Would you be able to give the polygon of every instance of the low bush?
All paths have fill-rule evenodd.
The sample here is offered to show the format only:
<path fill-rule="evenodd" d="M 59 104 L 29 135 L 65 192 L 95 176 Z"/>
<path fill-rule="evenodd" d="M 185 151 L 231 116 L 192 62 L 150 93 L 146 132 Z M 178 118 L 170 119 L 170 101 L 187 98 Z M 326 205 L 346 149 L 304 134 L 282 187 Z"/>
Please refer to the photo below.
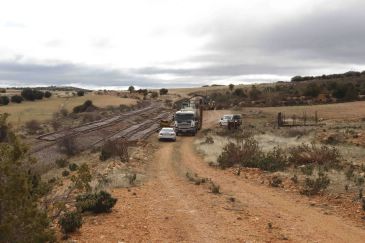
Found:
<path fill-rule="evenodd" d="M 11 102 L 14 103 L 20 103 L 24 100 L 22 96 L 18 95 L 13 95 L 11 98 Z"/>
<path fill-rule="evenodd" d="M 204 178 L 200 177 L 196 174 L 192 174 L 188 172 L 186 172 L 186 176 L 188 179 L 188 180 L 192 182 L 196 185 L 198 185 L 203 184 L 211 180 L 208 178 Z"/>
<path fill-rule="evenodd" d="M 46 98 L 50 98 L 52 95 L 52 93 L 48 91 L 47 90 L 44 94 L 45 99 Z"/>
<path fill-rule="evenodd" d="M 82 105 L 76 106 L 73 108 L 73 112 L 75 113 L 90 112 L 94 111 L 98 108 L 95 106 L 94 106 L 91 100 L 86 100 Z"/>
<path fill-rule="evenodd" d="M 80 195 L 82 196 L 77 196 L 76 201 L 76 207 L 77 207 L 79 211 L 83 212 L 87 212 L 87 211 L 95 213 L 99 213 L 110 212 L 112 208 L 113 208 L 117 201 L 117 199 L 112 197 L 110 193 L 104 191 L 100 191 L 99 193 Z"/>
<path fill-rule="evenodd" d="M 265 154 L 259 147 L 259 145 L 257 141 L 251 137 L 248 137 L 242 145 L 238 145 L 234 143 L 230 143 L 225 146 L 221 155 L 219 156 L 217 161 L 220 167 L 224 169 L 232 166 L 238 164 L 243 167 L 258 168 L 262 170 L 271 171 L 276 171 L 285 169 L 288 165 L 288 162 L 286 153 L 282 148 L 276 147 L 271 151 Z"/>
<path fill-rule="evenodd" d="M 270 181 L 270 185 L 273 187 L 279 187 L 282 183 L 282 179 L 278 176 L 273 176 Z"/>
<path fill-rule="evenodd" d="M 57 119 L 53 119 L 51 122 L 51 125 L 54 131 L 57 131 L 61 126 L 61 122 Z"/>
<path fill-rule="evenodd" d="M 70 172 L 67 170 L 65 170 L 62 172 L 62 176 L 66 177 L 69 176 Z"/>
<path fill-rule="evenodd" d="M 95 112 L 91 112 L 89 113 L 85 113 L 82 118 L 82 120 L 84 123 L 96 121 L 102 119 L 102 116 Z"/>
<path fill-rule="evenodd" d="M 123 161 L 127 161 L 129 160 L 128 149 L 128 143 L 122 140 L 118 141 L 115 141 L 107 140 L 103 146 L 102 145 L 101 152 L 99 158 L 102 161 L 104 161 L 114 156 L 119 156 L 122 162 Z"/>
<path fill-rule="evenodd" d="M 294 174 L 294 176 L 290 178 L 293 183 L 296 184 L 298 183 L 298 178 L 296 174 Z"/>
<path fill-rule="evenodd" d="M 158 92 L 154 91 L 151 93 L 151 98 L 157 98 L 159 96 Z"/>
<path fill-rule="evenodd" d="M 209 136 L 207 136 L 205 140 L 205 143 L 208 144 L 213 144 L 214 142 L 214 141 L 213 137 Z"/>
<path fill-rule="evenodd" d="M 80 228 L 81 228 L 82 224 L 82 217 L 80 213 L 78 212 L 66 212 L 65 214 L 61 216 L 59 220 L 59 224 L 63 232 L 64 233 L 66 234 L 74 232 Z"/>
<path fill-rule="evenodd" d="M 241 155 L 241 150 L 240 146 L 239 146 L 234 143 L 230 142 L 223 148 L 223 151 L 219 156 L 217 160 L 219 166 L 223 169 L 231 167 L 236 164 L 240 163 Z"/>
<path fill-rule="evenodd" d="M 211 184 L 210 188 L 211 192 L 215 194 L 219 194 L 220 192 L 220 186 L 215 184 L 216 183 L 211 182 Z"/>
<path fill-rule="evenodd" d="M 67 109 L 63 108 L 61 109 L 60 109 L 59 113 L 60 111 L 60 113 L 63 117 L 67 117 L 69 113 Z"/>
<path fill-rule="evenodd" d="M 72 163 L 68 165 L 69 170 L 72 171 L 76 171 L 78 169 L 78 165 L 74 163 Z"/>
<path fill-rule="evenodd" d="M 37 99 L 39 100 L 43 99 L 44 95 L 44 93 L 43 92 L 36 89 L 26 88 L 22 90 L 21 95 L 25 100 L 33 101 Z"/>
<path fill-rule="evenodd" d="M 300 168 L 303 174 L 309 176 L 313 175 L 314 167 L 314 165 L 313 164 L 309 164 L 307 165 L 301 166 Z"/>
<path fill-rule="evenodd" d="M 58 159 L 55 161 L 56 165 L 60 168 L 63 168 L 67 166 L 69 163 L 69 161 L 65 159 Z"/>
<path fill-rule="evenodd" d="M 76 145 L 75 138 L 71 135 L 67 135 L 60 139 L 59 143 L 58 141 L 58 146 L 61 152 L 69 156 L 71 156 L 76 155 L 79 151 L 78 147 Z"/>
<path fill-rule="evenodd" d="M 39 131 L 43 129 L 42 128 L 40 124 L 37 120 L 31 120 L 25 123 L 25 127 L 28 133 L 31 134 L 35 134 Z"/>
<path fill-rule="evenodd" d="M 362 186 L 364 184 L 365 180 L 365 178 L 362 176 L 358 176 L 355 181 L 356 185 L 358 186 Z"/>
<path fill-rule="evenodd" d="M 317 178 L 313 179 L 307 177 L 305 180 L 304 185 L 300 193 L 308 196 L 315 195 L 321 192 L 326 189 L 329 185 L 330 184 L 330 180 L 327 175 L 323 174 L 324 173 L 319 173 Z"/>
<path fill-rule="evenodd" d="M 318 146 L 314 144 L 309 145 L 307 144 L 302 144 L 289 149 L 289 162 L 297 166 L 310 164 L 314 164 L 325 167 L 326 169 L 331 168 L 337 168 L 340 164 L 341 157 L 340 153 L 337 148 L 333 147 L 325 146 L 327 145 Z"/>
<path fill-rule="evenodd" d="M 6 96 L 0 96 L 0 105 L 8 105 L 10 101 L 8 97 Z"/>
<path fill-rule="evenodd" d="M 263 155 L 256 166 L 261 169 L 267 171 L 272 171 L 272 172 L 281 170 L 285 169 L 288 165 L 287 155 L 286 154 L 285 150 L 282 149 L 278 147 L 274 147 L 274 149 L 266 154 Z"/>
<path fill-rule="evenodd" d="M 84 96 L 85 92 L 81 90 L 79 91 L 77 91 L 77 95 L 80 96 Z"/>
<path fill-rule="evenodd" d="M 168 89 L 164 88 L 163 88 L 159 90 L 159 94 L 162 95 L 166 95 L 168 93 Z"/>
<path fill-rule="evenodd" d="M 347 179 L 348 180 L 350 180 L 354 177 L 355 167 L 353 164 L 350 164 L 345 170 L 344 172 Z"/>

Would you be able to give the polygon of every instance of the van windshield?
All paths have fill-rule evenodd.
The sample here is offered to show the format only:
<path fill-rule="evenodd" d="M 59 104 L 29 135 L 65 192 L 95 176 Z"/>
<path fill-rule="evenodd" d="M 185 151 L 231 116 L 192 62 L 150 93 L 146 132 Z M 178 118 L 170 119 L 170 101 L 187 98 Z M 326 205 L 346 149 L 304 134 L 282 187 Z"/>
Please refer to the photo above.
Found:
<path fill-rule="evenodd" d="M 176 114 L 175 118 L 177 122 L 178 120 L 178 122 L 189 121 L 194 120 L 194 115 L 192 114 Z"/>

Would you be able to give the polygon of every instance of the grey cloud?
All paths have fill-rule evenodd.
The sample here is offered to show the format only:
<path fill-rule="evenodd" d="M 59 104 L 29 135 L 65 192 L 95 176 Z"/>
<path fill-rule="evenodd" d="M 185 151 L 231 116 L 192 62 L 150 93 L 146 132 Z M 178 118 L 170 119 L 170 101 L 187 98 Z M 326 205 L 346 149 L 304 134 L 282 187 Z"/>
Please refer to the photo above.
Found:
<path fill-rule="evenodd" d="M 347 5 L 340 9 L 334 10 L 321 10 L 309 16 L 305 16 L 299 19 L 274 26 L 271 30 L 264 35 L 259 44 L 263 45 L 263 50 L 273 52 L 277 54 L 283 53 L 299 57 L 310 58 L 335 62 L 365 64 L 365 49 L 364 45 L 365 41 L 365 15 L 363 14 L 365 7 L 365 3 L 358 2 L 356 5 Z"/>
<path fill-rule="evenodd" d="M 238 81 L 256 81 L 242 76 L 268 74 L 282 76 L 306 75 L 321 74 L 320 71 L 325 69 L 340 72 L 352 65 L 365 67 L 365 17 L 363 13 L 365 9 L 365 2 L 358 0 L 349 1 L 336 1 L 337 8 L 330 8 L 323 4 L 312 12 L 305 14 L 300 13 L 291 18 L 279 16 L 269 21 L 251 20 L 225 14 L 218 15 L 201 23 L 196 23 L 187 30 L 189 34 L 198 37 L 208 36 L 210 41 L 199 51 L 199 55 L 191 56 L 184 60 L 175 60 L 169 63 L 157 63 L 165 68 L 155 66 L 125 70 L 110 69 L 66 63 L 54 65 L 28 64 L 22 64 L 23 57 L 11 62 L 0 62 L 0 86 L 2 80 L 18 80 L 31 84 L 59 84 L 78 83 L 111 86 L 123 86 L 132 84 L 144 87 L 159 87 L 166 86 L 171 87 L 198 86 L 211 83 L 215 80 L 233 79 L 237 77 Z M 94 47 L 101 48 L 110 47 L 109 39 L 99 38 L 92 41 Z M 151 32 L 151 35 L 164 35 L 165 27 Z M 167 74 L 173 77 L 167 81 L 156 77 Z M 192 64 L 198 68 L 182 68 L 181 63 Z M 47 44 L 53 45 L 58 44 L 56 40 Z"/>
<path fill-rule="evenodd" d="M 308 14 L 302 14 L 298 13 L 298 17 L 273 19 L 271 24 L 261 24 L 257 21 L 240 20 L 234 17 L 226 16 L 221 16 L 213 21 L 206 22 L 192 28 L 192 33 L 196 35 L 204 35 L 211 36 L 211 40 L 205 47 L 206 54 L 194 57 L 184 61 L 211 63 L 219 69 L 225 72 L 242 73 L 240 74 L 279 73 L 284 75 L 313 74 L 320 70 L 327 69 L 342 72 L 341 67 L 352 65 L 365 66 L 365 19 L 365 3 L 358 1 L 344 1 L 336 8 L 322 8 Z"/>
<path fill-rule="evenodd" d="M 85 66 L 69 63 L 61 63 L 52 65 L 21 63 L 12 61 L 10 62 L 0 62 L 0 86 L 11 86 L 12 82 L 16 86 L 59 85 L 66 85 L 76 83 L 86 87 L 108 86 L 112 87 L 134 85 L 142 87 L 160 87 L 164 86 L 175 87 L 186 87 L 191 85 L 192 81 L 188 79 L 181 80 L 181 82 L 173 83 L 169 81 L 163 81 L 150 77 L 146 77 L 142 72 L 136 73 L 139 71 L 131 72 L 127 70 L 105 69 L 98 67 Z"/>

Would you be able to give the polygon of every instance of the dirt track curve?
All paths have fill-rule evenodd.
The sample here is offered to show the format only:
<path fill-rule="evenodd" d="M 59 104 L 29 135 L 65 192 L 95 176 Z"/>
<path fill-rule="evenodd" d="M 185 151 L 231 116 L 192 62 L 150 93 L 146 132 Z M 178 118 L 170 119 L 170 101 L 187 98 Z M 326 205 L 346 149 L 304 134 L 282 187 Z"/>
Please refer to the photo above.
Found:
<path fill-rule="evenodd" d="M 262 185 L 257 185 L 248 181 L 242 176 L 235 176 L 228 172 L 209 167 L 195 151 L 193 145 L 194 137 L 180 137 L 176 143 L 160 143 L 154 159 L 149 168 L 149 180 L 140 187 L 132 188 L 130 192 L 126 189 L 115 189 L 112 194 L 119 199 L 113 213 L 95 217 L 90 217 L 83 226 L 80 233 L 72 237 L 80 242 L 282 242 L 364 242 L 365 236 L 365 230 L 352 222 L 337 216 L 324 214 L 320 209 L 312 207 L 298 196 L 290 194 Z M 206 184 L 196 185 L 188 181 L 185 172 L 196 173 L 202 177 L 208 177 L 221 186 L 221 194 L 212 194 Z M 233 203 L 229 198 L 235 198 Z"/>

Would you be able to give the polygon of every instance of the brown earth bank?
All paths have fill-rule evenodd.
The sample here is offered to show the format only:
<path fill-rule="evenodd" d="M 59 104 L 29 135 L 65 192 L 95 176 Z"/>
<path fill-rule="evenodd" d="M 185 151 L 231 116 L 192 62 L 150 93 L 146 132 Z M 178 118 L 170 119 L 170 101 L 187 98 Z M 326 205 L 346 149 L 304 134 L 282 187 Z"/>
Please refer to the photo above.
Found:
<path fill-rule="evenodd" d="M 327 213 L 320 208 L 311 206 L 304 196 L 290 194 L 283 191 L 254 183 L 241 176 L 235 176 L 228 171 L 223 171 L 209 166 L 196 152 L 194 148 L 194 137 L 179 137 L 177 143 L 158 143 L 154 157 L 147 169 L 148 179 L 140 187 L 113 189 L 112 194 L 119 199 L 112 213 L 99 216 L 87 216 L 79 233 L 73 235 L 72 239 L 78 242 L 281 242 L 362 242 L 365 238 L 365 231 L 364 226 L 348 219 Z M 198 185 L 189 181 L 186 175 L 188 173 L 203 178 L 209 178 L 215 184 L 220 186 L 221 193 L 217 194 L 211 193 L 209 180 L 205 183 Z"/>

